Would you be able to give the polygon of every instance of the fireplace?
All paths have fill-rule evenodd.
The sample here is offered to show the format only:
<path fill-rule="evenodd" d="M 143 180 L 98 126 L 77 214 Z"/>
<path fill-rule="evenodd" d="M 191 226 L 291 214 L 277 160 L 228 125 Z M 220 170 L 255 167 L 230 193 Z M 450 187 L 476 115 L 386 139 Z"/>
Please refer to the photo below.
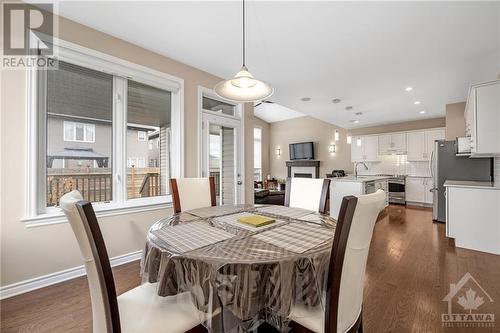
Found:
<path fill-rule="evenodd" d="M 313 174 L 311 173 L 295 173 L 294 172 L 293 177 L 298 178 L 313 178 Z"/>
<path fill-rule="evenodd" d="M 313 160 L 294 160 L 290 161 L 286 161 L 287 171 L 288 177 L 307 178 L 320 178 L 319 172 L 319 168 L 320 162 Z"/>

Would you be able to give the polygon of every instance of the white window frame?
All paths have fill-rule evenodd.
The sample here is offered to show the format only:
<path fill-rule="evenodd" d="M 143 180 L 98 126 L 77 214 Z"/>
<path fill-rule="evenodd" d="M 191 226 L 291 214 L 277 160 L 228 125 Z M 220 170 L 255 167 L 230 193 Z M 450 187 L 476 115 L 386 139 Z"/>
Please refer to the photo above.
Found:
<path fill-rule="evenodd" d="M 97 202 L 93 204 L 97 217 L 110 216 L 161 209 L 171 206 L 172 200 L 172 195 L 143 198 L 127 199 L 127 159 L 126 148 L 127 114 L 126 110 L 127 102 L 127 81 L 132 80 L 161 89 L 171 91 L 172 110 L 171 119 L 171 138 L 174 143 L 171 148 L 170 177 L 184 177 L 184 80 L 177 77 L 59 39 L 54 37 L 53 43 L 58 52 L 56 59 L 113 75 L 113 86 L 114 90 L 113 103 L 113 135 L 112 157 L 113 200 L 105 203 Z M 66 223 L 67 220 L 59 207 L 46 207 L 45 191 L 46 181 L 46 142 L 44 138 L 46 129 L 43 125 L 45 120 L 37 116 L 39 105 L 45 104 L 43 100 L 37 100 L 38 90 L 46 88 L 38 86 L 38 75 L 45 75 L 42 71 L 31 68 L 26 71 L 27 79 L 27 136 L 26 201 L 24 218 L 21 219 L 28 226 L 36 226 L 60 223 Z"/>
<path fill-rule="evenodd" d="M 198 177 L 202 177 L 203 163 L 204 163 L 202 151 L 203 149 L 203 140 L 202 131 L 203 113 L 226 118 L 229 120 L 239 120 L 241 129 L 240 131 L 240 146 L 236 148 L 239 150 L 240 166 L 241 175 L 240 176 L 243 185 L 240 194 L 240 202 L 245 203 L 246 188 L 245 159 L 245 153 L 246 131 L 245 122 L 244 103 L 235 103 L 232 101 L 226 100 L 217 95 L 214 90 L 200 85 L 198 87 L 198 106 L 197 129 L 198 136 L 197 149 L 198 162 L 197 169 L 197 173 Z M 234 116 L 212 111 L 211 110 L 203 109 L 203 97 L 207 97 L 218 100 L 221 100 L 235 105 L 235 114 Z"/>
<path fill-rule="evenodd" d="M 260 139 L 258 140 L 260 147 L 260 155 L 261 153 L 260 160 L 260 164 L 259 168 L 256 168 L 255 163 L 255 149 L 254 147 L 254 152 L 253 161 L 254 159 L 253 168 L 253 175 L 255 175 L 255 170 L 257 169 L 261 170 L 259 172 L 259 181 L 261 181 L 263 180 L 262 169 L 262 151 L 263 145 L 262 147 L 263 140 L 262 135 L 263 137 L 263 132 L 261 127 L 257 126 L 256 125 L 253 129 L 253 143 L 255 148 L 255 144 L 257 141 L 255 138 L 255 131 L 257 128 L 260 132 Z"/>
<path fill-rule="evenodd" d="M 95 143 L 95 124 L 83 123 L 82 122 L 64 121 L 63 124 L 63 140 L 67 142 L 78 142 L 91 143 Z M 82 125 L 83 127 L 83 140 L 77 140 L 76 137 L 76 126 L 78 125 Z M 72 126 L 73 130 L 72 133 L 72 137 L 67 137 L 66 132 L 67 134 L 67 127 L 70 127 L 68 126 Z M 93 134 L 91 139 L 87 138 L 87 129 L 88 129 L 90 128 Z"/>

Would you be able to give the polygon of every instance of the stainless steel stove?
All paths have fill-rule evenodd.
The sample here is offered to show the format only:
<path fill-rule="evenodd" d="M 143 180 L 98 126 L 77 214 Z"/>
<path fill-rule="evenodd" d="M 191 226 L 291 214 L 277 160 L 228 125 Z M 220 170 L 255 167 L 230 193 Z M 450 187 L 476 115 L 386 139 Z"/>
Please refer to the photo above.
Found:
<path fill-rule="evenodd" d="M 406 204 L 405 195 L 405 175 L 394 175 L 384 174 L 380 174 L 376 176 L 386 176 L 390 177 L 388 180 L 388 190 L 389 192 L 388 197 L 389 203 L 402 204 Z"/>

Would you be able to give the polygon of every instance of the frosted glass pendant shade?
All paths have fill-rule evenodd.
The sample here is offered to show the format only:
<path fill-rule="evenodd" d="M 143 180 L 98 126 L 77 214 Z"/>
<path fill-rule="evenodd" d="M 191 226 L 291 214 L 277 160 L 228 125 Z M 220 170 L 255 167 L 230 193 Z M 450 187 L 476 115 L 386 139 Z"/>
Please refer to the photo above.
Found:
<path fill-rule="evenodd" d="M 273 94 L 274 90 L 270 85 L 265 82 L 255 79 L 245 66 L 231 79 L 219 82 L 214 88 L 217 95 L 228 100 L 238 102 L 253 102 L 268 98 Z"/>

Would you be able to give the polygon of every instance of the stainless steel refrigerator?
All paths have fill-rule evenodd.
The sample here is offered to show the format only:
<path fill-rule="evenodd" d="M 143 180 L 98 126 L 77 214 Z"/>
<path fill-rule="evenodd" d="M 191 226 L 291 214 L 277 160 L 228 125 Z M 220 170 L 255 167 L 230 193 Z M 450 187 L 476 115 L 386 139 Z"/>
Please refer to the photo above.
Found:
<path fill-rule="evenodd" d="M 456 141 L 438 140 L 434 142 L 434 148 L 431 155 L 430 164 L 431 173 L 433 180 L 433 187 L 431 190 L 433 193 L 433 220 L 441 222 L 446 222 L 446 202 L 444 182 L 448 180 L 492 181 L 493 173 L 493 162 L 491 158 L 471 158 L 467 156 L 457 156 Z"/>

